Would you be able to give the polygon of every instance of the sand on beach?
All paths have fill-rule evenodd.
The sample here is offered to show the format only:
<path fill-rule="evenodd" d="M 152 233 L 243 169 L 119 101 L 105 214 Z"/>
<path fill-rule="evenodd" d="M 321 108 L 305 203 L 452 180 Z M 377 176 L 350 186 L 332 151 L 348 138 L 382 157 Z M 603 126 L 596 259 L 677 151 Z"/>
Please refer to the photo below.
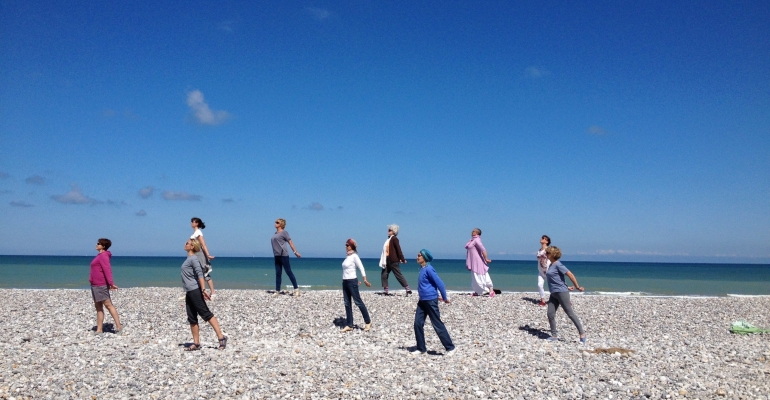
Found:
<path fill-rule="evenodd" d="M 96 319 L 89 290 L 0 290 L 0 361 L 0 398 L 255 398 L 573 398 L 770 398 L 770 335 L 737 336 L 727 332 L 731 322 L 742 319 L 761 327 L 770 328 L 770 297 L 671 298 L 661 297 L 572 296 L 573 305 L 588 334 L 588 344 L 580 345 L 575 327 L 561 309 L 557 318 L 563 342 L 547 342 L 548 323 L 545 308 L 535 305 L 536 293 L 505 293 L 490 299 L 451 294 L 452 305 L 440 305 L 442 317 L 458 350 L 448 357 L 428 322 L 425 327 L 428 355 L 411 355 L 408 351 L 415 343 L 412 323 L 417 296 L 382 296 L 369 292 L 361 294 L 373 319 L 373 331 L 338 332 L 345 314 L 341 291 L 310 291 L 297 298 L 287 295 L 273 296 L 263 291 L 220 290 L 210 305 L 229 339 L 228 348 L 219 352 L 212 328 L 201 323 L 202 351 L 185 352 L 182 347 L 192 341 L 179 288 L 133 288 L 119 290 L 113 299 L 126 326 L 126 335 L 89 335 Z M 590 353 L 597 348 L 627 348 L 633 353 Z M 362 317 L 354 305 L 356 324 L 362 329 Z"/>

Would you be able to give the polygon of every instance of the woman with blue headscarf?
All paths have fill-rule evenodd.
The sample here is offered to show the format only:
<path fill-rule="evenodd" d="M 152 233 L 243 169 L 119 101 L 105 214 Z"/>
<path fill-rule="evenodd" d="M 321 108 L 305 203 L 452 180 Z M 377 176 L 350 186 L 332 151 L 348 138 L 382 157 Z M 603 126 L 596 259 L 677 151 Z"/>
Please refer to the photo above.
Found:
<path fill-rule="evenodd" d="M 450 303 L 444 284 L 431 264 L 433 257 L 427 249 L 422 249 L 417 256 L 417 261 L 421 267 L 418 279 L 418 290 L 419 298 L 415 314 L 414 327 L 417 345 L 415 349 L 410 352 L 414 354 L 423 354 L 427 352 L 424 334 L 424 327 L 426 315 L 430 317 L 431 323 L 436 333 L 446 350 L 445 355 L 450 355 L 454 353 L 455 347 L 445 326 L 441 320 L 438 305 L 438 291 L 440 291 L 443 300 L 446 304 Z"/>

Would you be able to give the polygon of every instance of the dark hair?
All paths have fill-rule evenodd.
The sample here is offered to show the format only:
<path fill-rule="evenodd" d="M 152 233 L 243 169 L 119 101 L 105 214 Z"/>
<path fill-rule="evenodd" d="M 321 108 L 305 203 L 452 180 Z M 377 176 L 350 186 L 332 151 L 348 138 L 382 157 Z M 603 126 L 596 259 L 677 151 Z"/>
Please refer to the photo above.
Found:
<path fill-rule="evenodd" d="M 195 222 L 196 223 L 198 228 L 201 229 L 205 229 L 205 225 L 201 219 L 196 217 L 191 218 L 191 222 Z"/>
<path fill-rule="evenodd" d="M 547 240 L 547 245 L 550 246 L 551 242 L 551 240 L 548 235 L 544 235 L 540 238 L 543 238 Z"/>
<path fill-rule="evenodd" d="M 98 239 L 97 243 L 103 246 L 104 250 L 108 250 L 111 246 L 111 242 L 109 239 L 103 238 L 99 238 L 101 239 Z"/>
<path fill-rule="evenodd" d="M 478 232 L 479 237 L 481 234 L 481 229 L 479 228 L 474 228 L 474 230 L 472 231 Z"/>
<path fill-rule="evenodd" d="M 350 247 L 352 251 L 357 252 L 357 245 L 356 241 L 351 238 L 346 241 L 346 244 Z"/>

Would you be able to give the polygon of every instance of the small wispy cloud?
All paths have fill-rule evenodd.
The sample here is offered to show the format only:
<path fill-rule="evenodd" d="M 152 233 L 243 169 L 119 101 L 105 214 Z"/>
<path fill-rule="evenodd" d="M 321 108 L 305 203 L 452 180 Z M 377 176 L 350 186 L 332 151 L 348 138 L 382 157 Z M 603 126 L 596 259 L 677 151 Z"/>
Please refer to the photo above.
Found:
<path fill-rule="evenodd" d="M 128 205 L 125 201 L 119 200 L 111 200 L 109 199 L 105 201 L 105 205 L 106 204 L 110 206 L 114 206 L 119 207 Z"/>
<path fill-rule="evenodd" d="M 340 211 L 344 210 L 343 209 L 343 206 L 339 206 L 336 208 Z"/>
<path fill-rule="evenodd" d="M 57 202 L 64 204 L 99 204 L 103 202 L 91 198 L 84 195 L 81 190 L 76 184 L 72 184 L 69 192 L 63 195 L 53 195 L 49 197 Z"/>
<path fill-rule="evenodd" d="M 25 179 L 25 182 L 28 184 L 41 185 L 45 184 L 45 178 L 39 175 L 34 175 Z"/>
<path fill-rule="evenodd" d="M 146 199 L 150 197 L 151 197 L 154 192 L 155 188 L 152 186 L 148 186 L 141 189 L 140 189 L 138 193 L 141 198 Z"/>
<path fill-rule="evenodd" d="M 324 210 L 324 206 L 321 204 L 317 202 L 312 202 L 306 207 L 305 208 L 309 210 L 316 211 L 322 211 Z"/>
<path fill-rule="evenodd" d="M 24 201 L 11 201 L 9 204 L 14 207 L 18 207 L 25 208 L 34 207 L 34 205 L 26 202 Z"/>
<path fill-rule="evenodd" d="M 147 215 L 147 212 L 144 210 L 140 210 L 134 214 L 137 216 L 142 217 L 143 217 Z"/>
<path fill-rule="evenodd" d="M 587 129 L 588 134 L 599 136 L 605 135 L 608 133 L 606 129 L 602 128 L 601 126 L 593 125 Z"/>
<path fill-rule="evenodd" d="M 199 201 L 203 198 L 199 195 L 192 194 L 182 191 L 172 191 L 166 190 L 162 192 L 162 197 L 166 200 L 170 200 L 193 201 Z"/>
<path fill-rule="evenodd" d="M 319 21 L 322 21 L 328 19 L 332 14 L 330 11 L 322 8 L 312 7 L 308 7 L 304 9 L 308 13 L 315 19 Z"/>
<path fill-rule="evenodd" d="M 212 110 L 205 101 L 203 93 L 199 90 L 194 90 L 187 93 L 187 104 L 193 113 L 193 117 L 196 122 L 202 125 L 208 125 L 213 126 L 218 125 L 228 120 L 231 116 L 227 111 L 219 110 Z"/>
<path fill-rule="evenodd" d="M 550 71 L 546 70 L 545 69 L 533 66 L 531 66 L 526 68 L 524 72 L 528 77 L 533 78 L 540 78 L 551 75 Z"/>
<path fill-rule="evenodd" d="M 218 28 L 219 29 L 226 32 L 231 33 L 234 31 L 234 26 L 236 22 L 235 20 L 226 20 L 219 23 Z"/>
<path fill-rule="evenodd" d="M 9 177 L 9 174 L 5 172 L 0 171 L 0 179 L 5 179 Z"/>
<path fill-rule="evenodd" d="M 226 203 L 232 203 L 236 201 L 232 198 L 226 198 L 221 200 L 223 201 L 221 202 Z"/>

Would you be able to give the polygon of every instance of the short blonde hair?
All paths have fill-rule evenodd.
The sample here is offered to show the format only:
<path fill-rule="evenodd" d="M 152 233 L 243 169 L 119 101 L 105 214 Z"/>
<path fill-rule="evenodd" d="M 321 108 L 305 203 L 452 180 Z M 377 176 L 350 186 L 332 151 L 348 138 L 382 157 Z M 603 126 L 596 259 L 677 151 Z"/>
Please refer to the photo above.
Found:
<path fill-rule="evenodd" d="M 196 239 L 189 239 L 189 241 L 192 247 L 194 252 L 196 253 L 200 251 L 201 251 L 201 247 L 200 242 Z"/>
<path fill-rule="evenodd" d="M 554 260 L 558 260 L 562 257 L 562 253 L 561 251 L 558 247 L 554 246 L 550 246 L 546 248 L 546 254 L 553 256 Z"/>
<path fill-rule="evenodd" d="M 282 229 L 285 229 L 286 225 L 286 220 L 281 218 L 277 218 L 276 221 Z"/>

